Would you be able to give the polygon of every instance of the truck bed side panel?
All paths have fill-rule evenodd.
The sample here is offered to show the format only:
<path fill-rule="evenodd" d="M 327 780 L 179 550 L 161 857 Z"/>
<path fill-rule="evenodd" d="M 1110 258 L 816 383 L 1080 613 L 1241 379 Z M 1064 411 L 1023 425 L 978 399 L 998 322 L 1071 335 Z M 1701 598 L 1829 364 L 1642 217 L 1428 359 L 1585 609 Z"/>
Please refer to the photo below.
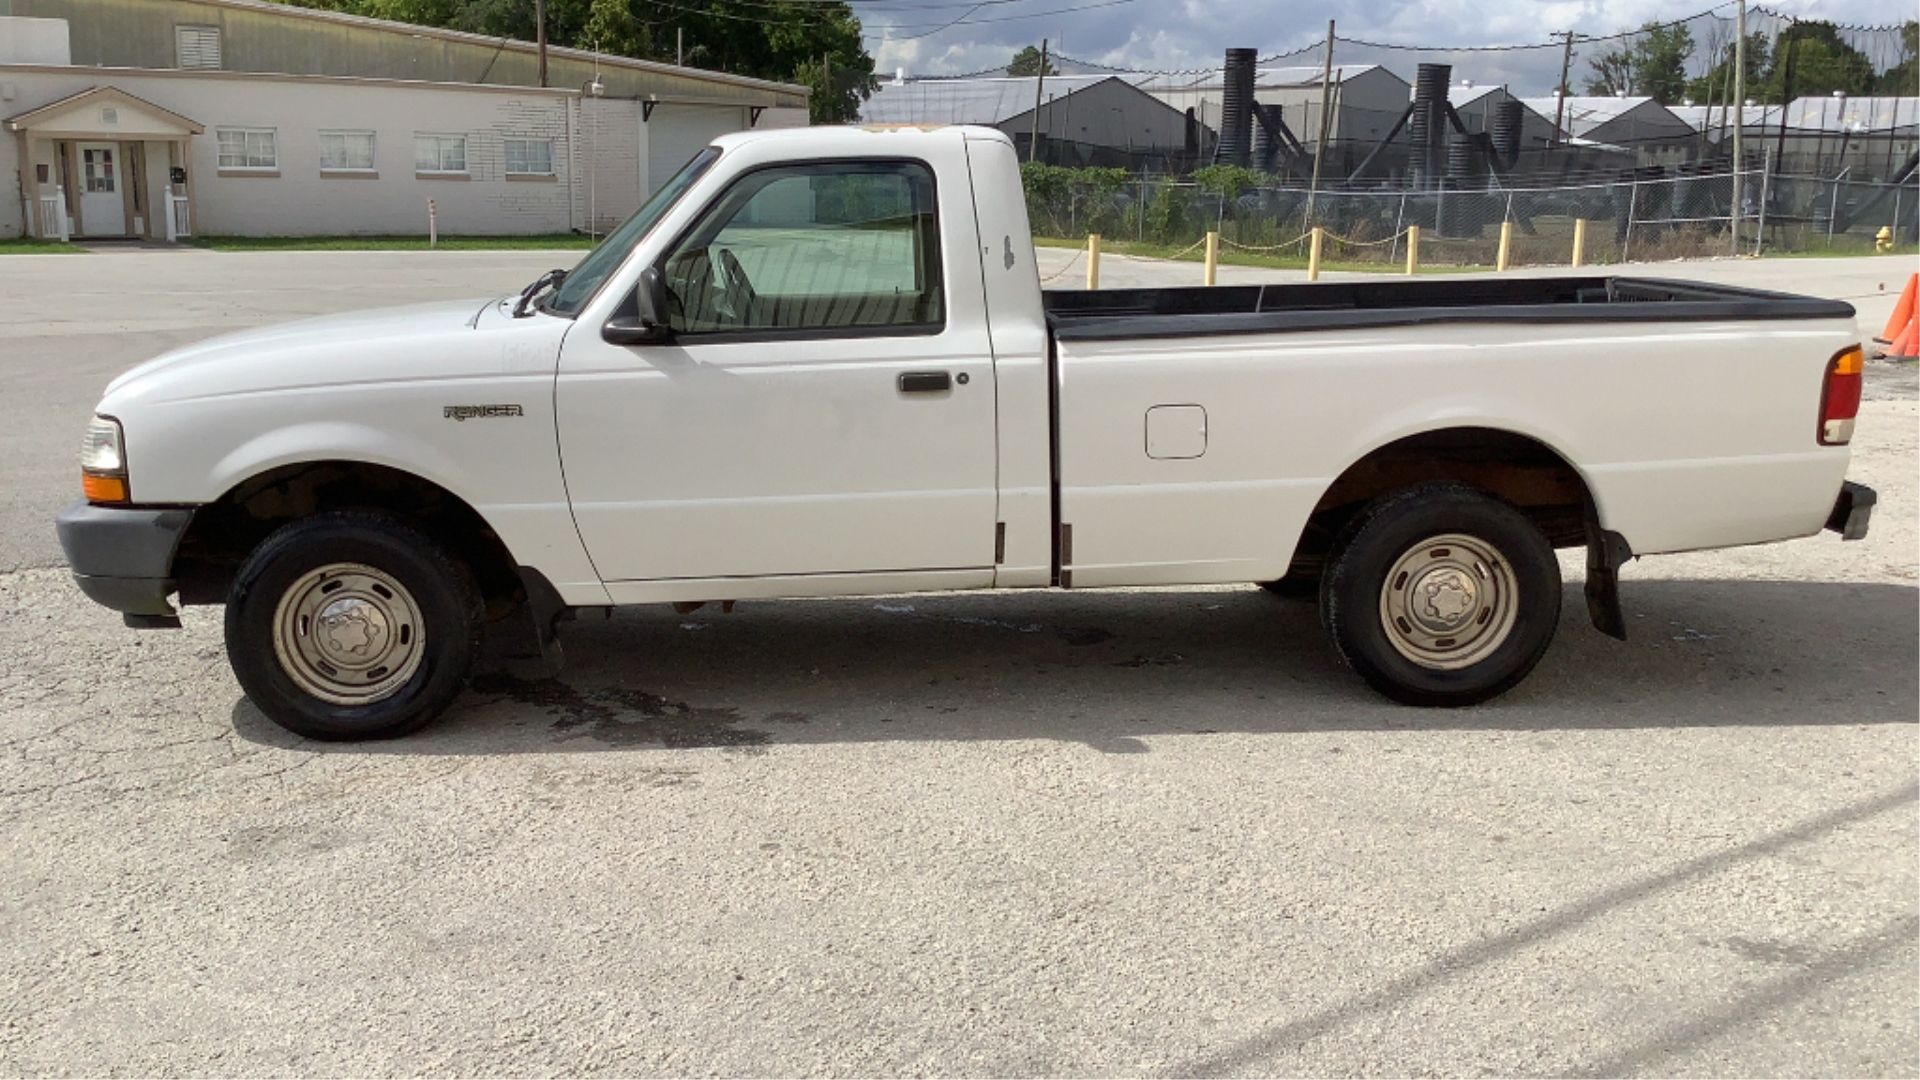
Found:
<path fill-rule="evenodd" d="M 1850 317 L 1790 320 L 1456 323 L 1216 336 L 1085 340 L 1063 333 L 1058 341 L 1062 520 L 1073 527 L 1075 586 L 1264 580 L 1284 574 L 1303 526 L 1322 494 L 1341 473 L 1372 450 L 1406 436 L 1445 428 L 1486 427 L 1533 437 L 1569 460 L 1590 486 L 1604 526 L 1622 533 L 1638 554 L 1767 541 L 1813 533 L 1822 526 L 1845 472 L 1846 449 L 1816 445 L 1816 416 L 1825 365 L 1855 332 Z M 1165 405 L 1197 405 L 1205 410 L 1205 453 L 1183 458 L 1150 458 L 1146 444 L 1147 411 Z"/>

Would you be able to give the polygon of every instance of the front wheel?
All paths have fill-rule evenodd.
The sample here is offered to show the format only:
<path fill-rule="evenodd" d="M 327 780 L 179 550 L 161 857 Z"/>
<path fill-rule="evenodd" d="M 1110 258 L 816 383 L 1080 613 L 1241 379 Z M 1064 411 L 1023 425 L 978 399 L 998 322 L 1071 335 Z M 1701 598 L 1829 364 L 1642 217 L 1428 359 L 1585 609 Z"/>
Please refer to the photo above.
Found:
<path fill-rule="evenodd" d="M 483 607 L 471 574 L 436 541 L 394 518 L 367 513 L 339 512 L 319 515 L 281 527 L 255 550 L 237 574 L 226 610 L 225 634 L 230 663 L 245 693 L 270 720 L 302 736 L 330 740 L 388 738 L 414 731 L 443 711 L 461 691 L 479 648 Z"/>
<path fill-rule="evenodd" d="M 1447 707 L 1471 705 L 1493 698 L 1518 683 L 1544 655 L 1558 623 L 1562 590 L 1558 563 L 1548 539 L 1522 513 L 1500 499 L 1461 484 L 1435 483 L 1408 488 L 1375 500 L 1347 527 L 1321 584 L 1320 604 L 1323 621 L 1341 657 L 1378 691 L 1404 704 Z"/>

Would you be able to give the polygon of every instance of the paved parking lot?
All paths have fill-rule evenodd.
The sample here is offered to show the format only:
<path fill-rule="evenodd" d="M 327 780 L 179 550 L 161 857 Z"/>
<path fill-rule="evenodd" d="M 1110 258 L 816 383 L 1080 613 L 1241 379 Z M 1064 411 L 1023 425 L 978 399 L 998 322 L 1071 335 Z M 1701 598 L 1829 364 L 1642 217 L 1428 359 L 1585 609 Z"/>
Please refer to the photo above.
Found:
<path fill-rule="evenodd" d="M 393 744 L 330 747 L 288 737 L 252 710 L 225 669 L 216 610 L 192 609 L 183 632 L 137 634 L 79 597 L 60 568 L 48 521 L 74 489 L 78 433 L 104 381 L 148 354 L 231 327 L 379 303 L 508 291 L 566 255 L 132 253 L 0 259 L 0 743 L 0 1074 L 776 1073 L 1175 1074 L 1357 1073 L 1911 1075 L 1920 1045 L 1920 831 L 1916 819 L 1920 418 L 1911 368 L 1873 367 L 1853 473 L 1882 494 L 1872 535 L 1639 561 L 1624 571 L 1630 642 L 1617 644 L 1583 625 L 1575 561 L 1559 641 L 1530 681 L 1492 706 L 1443 714 L 1391 707 L 1335 666 L 1310 607 L 1239 588 L 743 604 L 733 615 L 637 610 L 569 627 L 569 669 L 558 683 L 485 682 L 428 733 Z M 1881 320 L 1912 260 L 1789 261 L 1659 267 L 1660 272 L 1862 296 L 1863 322 Z M 1106 281 L 1188 280 L 1197 269 L 1113 262 Z"/>

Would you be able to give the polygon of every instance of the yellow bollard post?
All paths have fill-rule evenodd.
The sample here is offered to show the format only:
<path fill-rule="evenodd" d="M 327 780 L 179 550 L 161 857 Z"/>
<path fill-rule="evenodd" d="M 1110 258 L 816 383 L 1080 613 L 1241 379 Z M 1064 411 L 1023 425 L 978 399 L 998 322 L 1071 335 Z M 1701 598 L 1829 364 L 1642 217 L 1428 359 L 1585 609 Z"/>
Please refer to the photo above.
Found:
<path fill-rule="evenodd" d="M 1505 272 L 1509 267 L 1513 225 L 1511 221 L 1503 221 L 1501 225 L 1497 255 L 1496 268 L 1497 272 Z"/>
<path fill-rule="evenodd" d="M 1099 290 L 1099 262 L 1101 247 L 1101 238 L 1099 234 L 1088 234 L 1088 262 L 1086 274 L 1086 289 L 1091 290 Z"/>
<path fill-rule="evenodd" d="M 1415 273 L 1418 262 L 1418 251 L 1420 235 L 1420 226 L 1411 224 L 1407 229 L 1407 252 L 1405 273 L 1410 276 Z"/>
<path fill-rule="evenodd" d="M 1584 251 L 1586 236 L 1587 219 L 1575 219 L 1574 224 L 1571 267 L 1581 267 L 1584 263 Z"/>
<path fill-rule="evenodd" d="M 1319 276 L 1322 257 L 1324 234 L 1323 228 L 1316 226 L 1311 230 L 1310 239 L 1309 260 L 1307 273 L 1309 281 L 1317 281 Z"/>
<path fill-rule="evenodd" d="M 1204 285 L 1213 286 L 1216 282 L 1219 247 L 1219 233 L 1211 231 L 1206 234 L 1204 272 Z"/>

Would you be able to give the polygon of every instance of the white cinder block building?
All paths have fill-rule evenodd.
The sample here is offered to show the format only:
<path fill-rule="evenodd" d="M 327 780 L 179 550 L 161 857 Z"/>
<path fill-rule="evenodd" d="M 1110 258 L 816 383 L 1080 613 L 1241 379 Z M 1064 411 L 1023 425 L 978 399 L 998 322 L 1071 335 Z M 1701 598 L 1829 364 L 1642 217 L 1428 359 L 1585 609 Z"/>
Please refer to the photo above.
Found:
<path fill-rule="evenodd" d="M 333 45 L 326 68 L 386 71 L 397 67 L 389 38 L 445 34 L 436 75 L 461 74 L 446 58 L 472 36 L 299 9 L 268 10 L 250 0 L 172 0 L 157 13 L 177 18 L 165 57 L 148 52 L 110 59 L 173 62 L 170 66 L 113 66 L 83 55 L 70 43 L 103 40 L 93 27 L 72 35 L 63 18 L 0 17 L 0 236 L 171 239 L 193 234 L 253 236 L 419 234 L 427 232 L 430 202 L 440 232 L 451 235 L 556 233 L 607 229 L 623 218 L 702 145 L 721 132 L 806 123 L 806 88 L 664 65 L 551 49 L 563 61 L 590 57 L 598 83 L 552 87 L 336 73 L 229 70 L 221 26 L 205 13 L 230 9 L 248 18 L 247 32 L 325 30 L 368 34 L 373 50 Z M 108 18 L 113 3 L 154 16 L 149 0 L 81 0 L 73 10 Z M 477 39 L 500 52 L 527 44 Z"/>

